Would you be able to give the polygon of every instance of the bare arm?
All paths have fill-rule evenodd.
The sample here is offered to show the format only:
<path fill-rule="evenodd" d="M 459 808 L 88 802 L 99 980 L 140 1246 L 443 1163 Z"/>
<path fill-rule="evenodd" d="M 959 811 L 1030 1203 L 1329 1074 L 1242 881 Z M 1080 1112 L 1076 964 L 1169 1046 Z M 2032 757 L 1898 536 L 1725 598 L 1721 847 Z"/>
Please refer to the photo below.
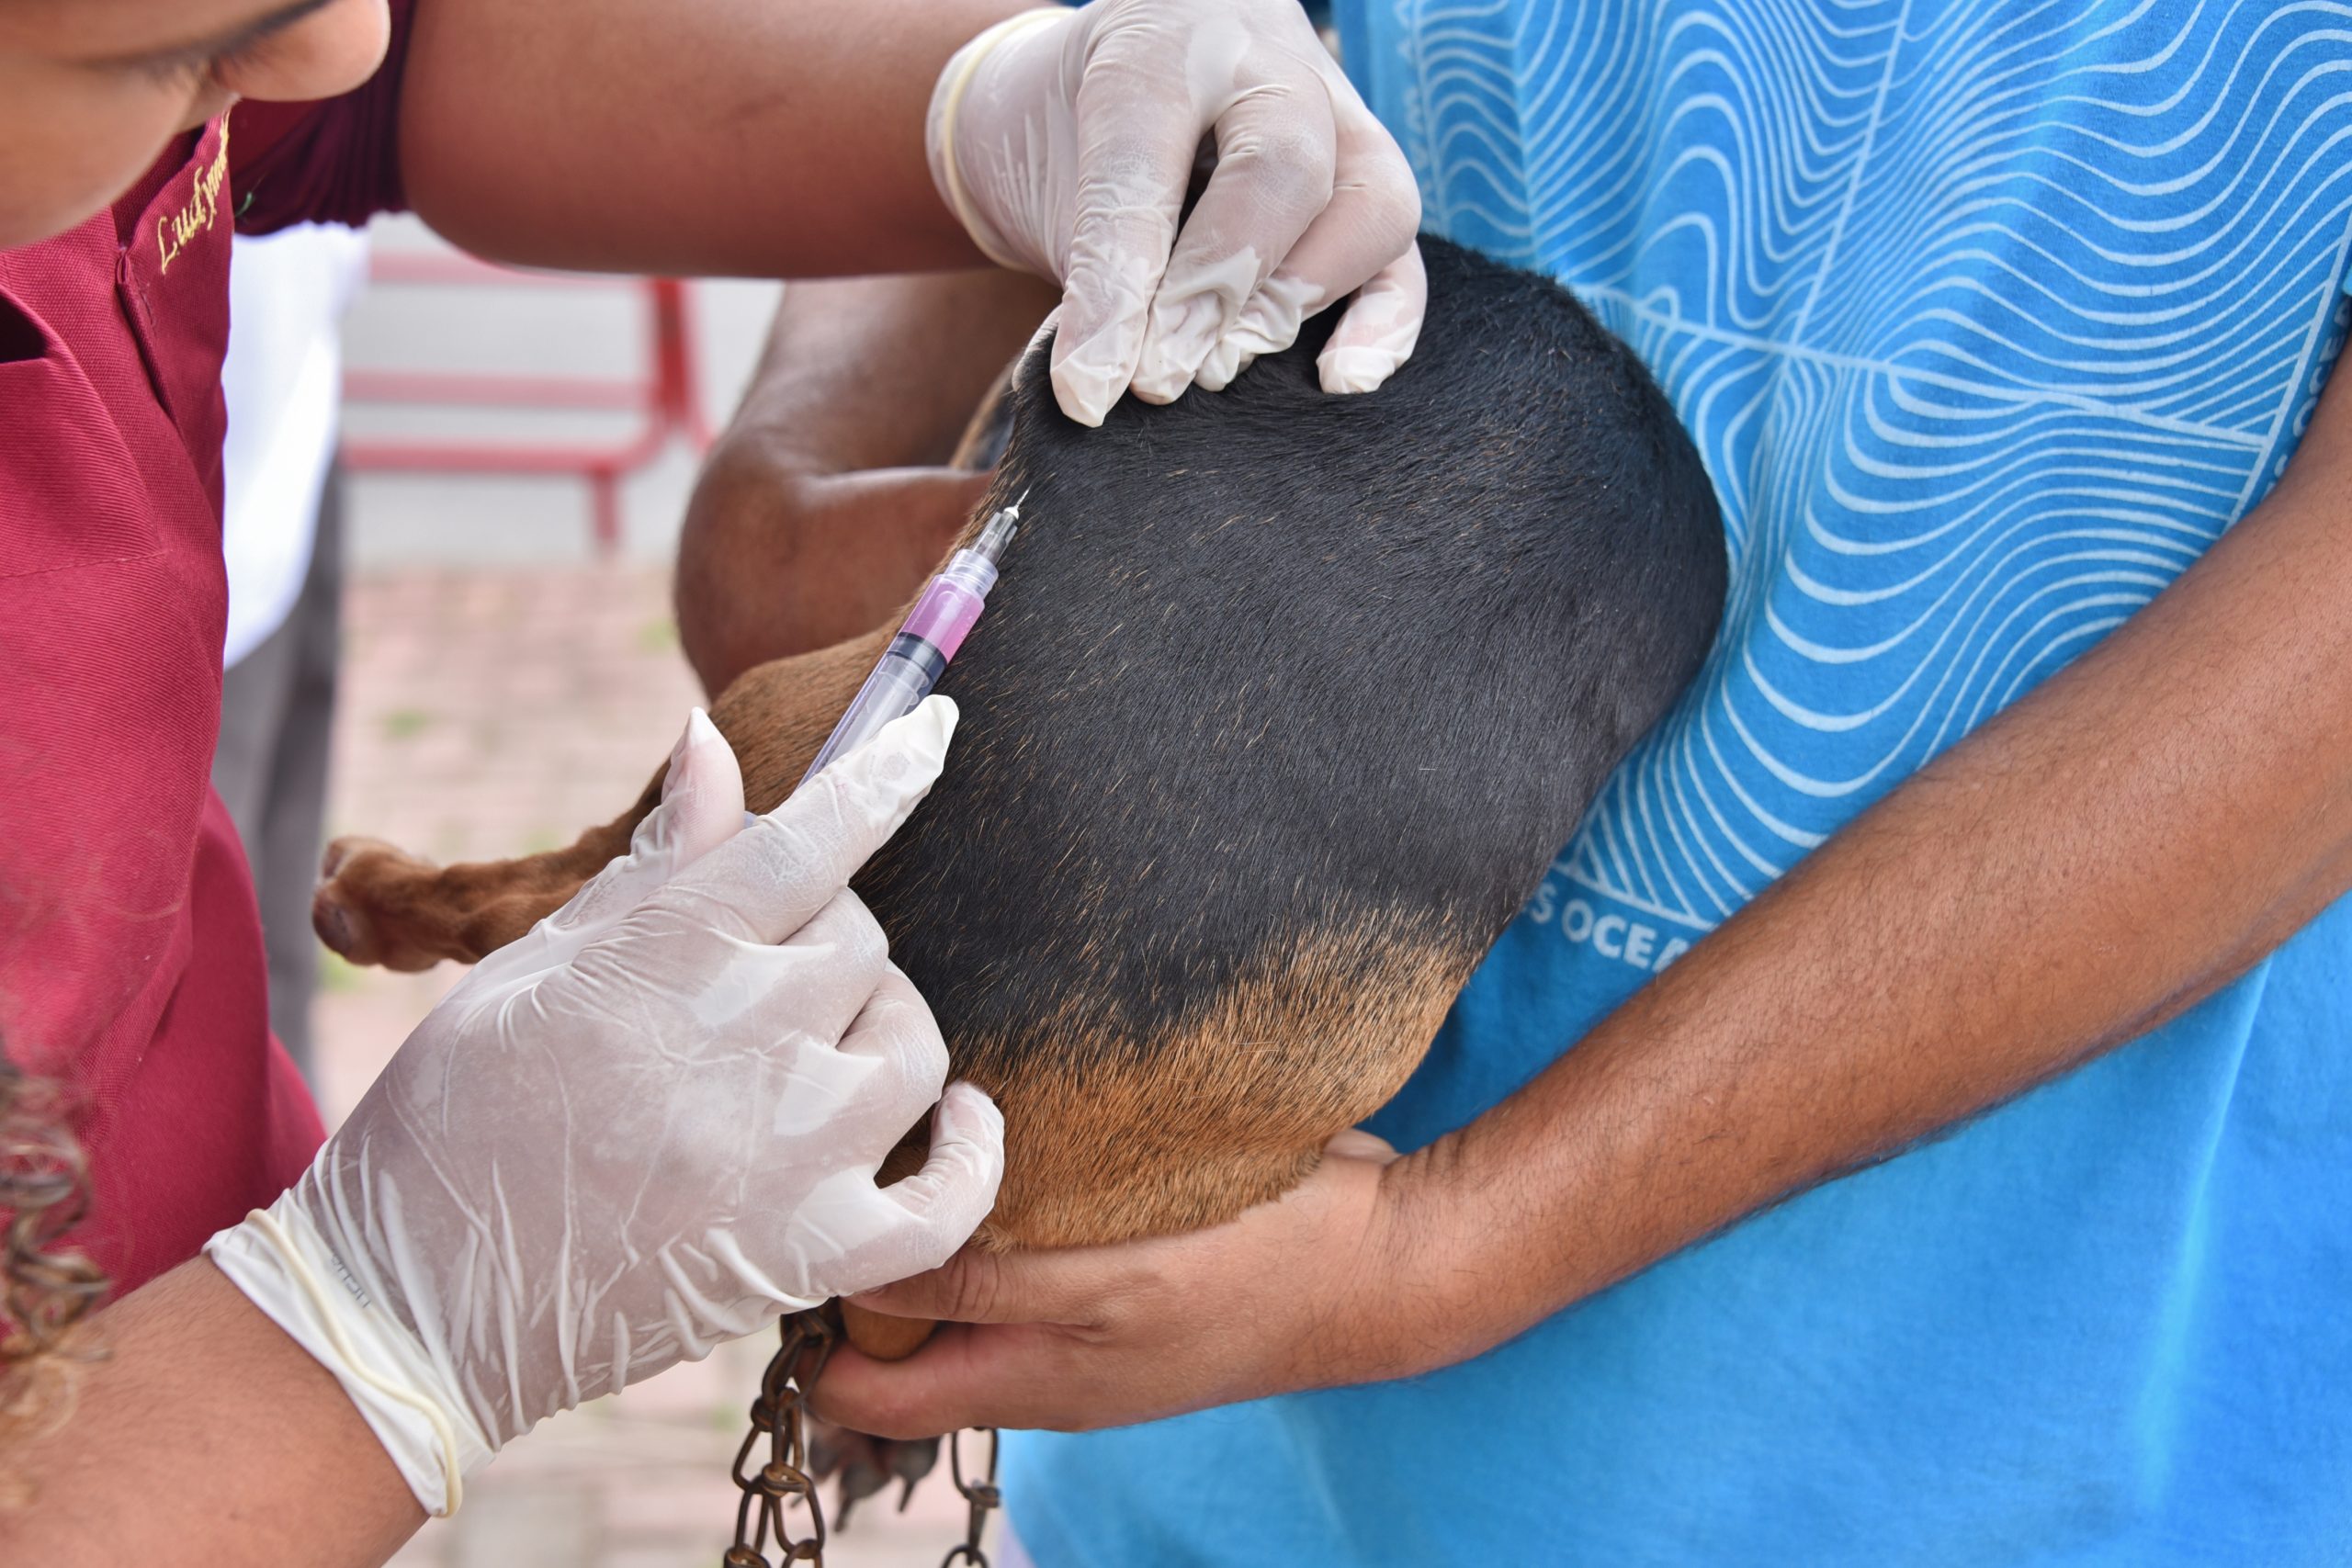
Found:
<path fill-rule="evenodd" d="M 424 1517 L 401 1477 L 334 1379 L 201 1258 L 142 1288 L 92 1319 L 93 1337 L 106 1358 L 74 1367 L 62 1424 L 29 1433 L 0 1454 L 0 1466 L 29 1490 L 25 1507 L 0 1511 L 0 1560 L 64 1568 L 142 1562 L 222 1568 L 265 1563 L 343 1568 L 381 1563 L 421 1526 Z"/>
<path fill-rule="evenodd" d="M 1295 1193 L 1210 1233 L 1126 1247 L 1008 1258 L 977 1254 L 867 1299 L 876 1308 L 981 1323 L 892 1368 L 845 1355 L 823 1385 L 828 1416 L 888 1436 L 973 1424 L 1091 1427 L 1292 1389 L 1402 1375 L 1464 1359 L 1787 1194 L 1862 1165 L 2043 1081 L 2175 1015 L 2231 980 L 2352 886 L 2352 387 L 2337 385 L 2278 489 L 2154 602 L 2082 659 L 1888 795 L 1661 976 L 1521 1091 L 1467 1127 L 1402 1161 L 1332 1158 Z"/>
<path fill-rule="evenodd" d="M 711 453 L 688 509 L 679 555 L 676 594 L 684 650 L 713 694 L 751 665 L 866 633 L 898 609 L 933 569 L 985 484 L 985 476 L 944 467 L 983 393 L 1055 303 L 1054 290 L 1026 275 L 990 271 L 791 284 L 743 403 Z"/>
<path fill-rule="evenodd" d="M 676 274 L 812 276 L 976 265 L 982 260 L 934 190 L 922 144 L 925 112 L 936 75 L 957 47 L 995 20 L 1026 8 L 1022 0 L 933 0 L 899 6 L 847 0 L 422 0 L 409 49 L 401 110 L 401 158 L 409 197 L 419 214 L 459 244 L 501 259 L 586 269 Z"/>

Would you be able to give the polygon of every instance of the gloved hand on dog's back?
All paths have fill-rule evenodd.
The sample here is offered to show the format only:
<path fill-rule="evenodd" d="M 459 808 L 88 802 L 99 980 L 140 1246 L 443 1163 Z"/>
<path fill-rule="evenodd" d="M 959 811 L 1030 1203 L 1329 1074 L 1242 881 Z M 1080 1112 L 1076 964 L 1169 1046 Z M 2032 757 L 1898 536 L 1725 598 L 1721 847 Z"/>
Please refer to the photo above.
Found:
<path fill-rule="evenodd" d="M 1128 388 L 1148 401 L 1170 402 L 1193 384 L 1220 390 L 1258 355 L 1287 349 L 1309 315 L 1356 293 L 1317 363 L 1327 393 L 1374 390 L 1413 352 L 1425 311 L 1428 288 L 1417 243 L 1419 196 L 1406 158 L 1322 46 L 1296 0 L 1093 0 L 1092 5 L 1026 12 L 980 34 L 948 62 L 933 92 L 926 134 L 934 183 L 978 247 L 1000 265 L 1037 274 L 1065 287 L 1050 374 L 1059 405 L 1075 421 L 1094 427 Z M 1190 214 L 1178 222 L 1202 138 L 1214 135 L 1217 166 Z"/>
<path fill-rule="evenodd" d="M 662 803 L 638 829 L 629 851 L 529 934 L 483 960 L 418 1027 L 294 1190 L 208 1245 L 222 1272 L 340 1380 L 430 1513 L 454 1507 L 461 1476 L 540 1418 L 633 1382 L 798 1309 L 939 1266 L 989 1211 L 1002 1170 L 1001 1117 L 978 1088 L 944 1085 L 949 1057 L 933 1017 L 847 880 L 907 818 L 939 774 L 957 715 L 935 695 L 763 818 L 745 825 L 741 772 L 728 742 L 698 710 L 672 757 Z M 883 1158 L 936 1101 L 931 1154 L 922 1170 L 885 1189 L 874 1180 Z"/>

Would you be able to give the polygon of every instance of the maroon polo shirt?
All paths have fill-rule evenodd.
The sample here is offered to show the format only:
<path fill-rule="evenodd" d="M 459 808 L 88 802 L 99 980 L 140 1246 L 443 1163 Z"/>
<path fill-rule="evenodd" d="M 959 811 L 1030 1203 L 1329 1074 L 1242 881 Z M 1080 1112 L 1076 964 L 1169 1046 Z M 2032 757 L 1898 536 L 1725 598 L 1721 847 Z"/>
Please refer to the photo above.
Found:
<path fill-rule="evenodd" d="M 230 818 L 208 782 L 219 722 L 227 592 L 221 550 L 222 392 L 232 223 L 257 232 L 307 219 L 356 222 L 401 202 L 393 126 L 409 6 L 394 0 L 394 53 L 377 79 L 347 97 L 309 107 L 246 105 L 176 142 L 121 200 L 67 234 L 0 254 L 0 1051 L 25 1071 L 62 1083 L 94 1177 L 94 1206 L 73 1236 L 124 1291 L 194 1255 L 209 1235 L 272 1200 L 302 1171 L 322 1135 L 310 1096 L 268 1029 L 264 952 L 251 879 Z"/>

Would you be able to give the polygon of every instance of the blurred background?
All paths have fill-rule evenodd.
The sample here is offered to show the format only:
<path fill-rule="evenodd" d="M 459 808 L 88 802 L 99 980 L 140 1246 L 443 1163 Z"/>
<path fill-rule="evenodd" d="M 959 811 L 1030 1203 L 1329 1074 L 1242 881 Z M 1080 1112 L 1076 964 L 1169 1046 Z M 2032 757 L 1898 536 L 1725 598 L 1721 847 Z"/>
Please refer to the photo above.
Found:
<path fill-rule="evenodd" d="M 681 657 L 669 600 L 669 561 L 696 468 L 696 434 L 724 424 L 753 365 L 780 291 L 775 284 L 696 282 L 658 291 L 641 281 L 486 276 L 409 220 L 379 221 L 343 321 L 342 654 L 328 740 L 324 832 L 373 834 L 441 861 L 504 857 L 555 847 L 628 806 L 670 748 L 700 691 Z M 433 1523 L 394 1561 L 404 1568 L 709 1568 L 730 1541 L 736 1493 L 727 1475 L 771 1341 L 752 1339 L 548 1424 L 470 1483 L 459 1516 Z M 450 964 L 414 976 L 354 969 L 319 953 L 307 1068 L 331 1127 L 460 970 Z M 868 1502 L 827 1552 L 837 1568 L 929 1568 L 960 1538 L 965 1515 L 941 1467 L 901 1516 L 888 1495 Z M 605 507 L 575 464 L 594 448 L 617 470 Z M 244 679 L 276 657 L 264 640 Z M 480 452 L 479 471 L 443 471 Z M 239 502 L 232 494 L 232 585 Z"/>

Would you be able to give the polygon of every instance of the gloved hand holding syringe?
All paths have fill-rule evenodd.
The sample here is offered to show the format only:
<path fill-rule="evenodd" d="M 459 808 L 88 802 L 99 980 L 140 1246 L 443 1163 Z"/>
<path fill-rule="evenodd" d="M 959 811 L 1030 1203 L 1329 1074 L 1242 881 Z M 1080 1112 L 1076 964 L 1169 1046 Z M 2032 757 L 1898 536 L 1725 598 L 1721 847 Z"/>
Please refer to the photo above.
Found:
<path fill-rule="evenodd" d="M 335 1377 L 429 1514 L 455 1508 L 466 1476 L 538 1419 L 620 1388 L 797 1310 L 941 1265 L 989 1212 L 1002 1168 L 1002 1121 L 985 1092 L 947 1081 L 948 1052 L 924 998 L 889 959 L 883 931 L 847 883 L 913 811 L 943 768 L 957 711 L 931 698 L 746 826 L 741 771 L 729 743 L 698 710 L 672 756 L 660 805 L 639 824 L 628 851 L 526 935 L 487 957 L 427 1016 L 292 1190 L 213 1238 L 206 1250 L 231 1281 Z M 885 1187 L 876 1172 L 909 1128 L 934 1109 L 929 1157 L 917 1173 Z"/>
<path fill-rule="evenodd" d="M 947 698 L 924 699 L 978 618 L 1018 520 L 1018 502 L 996 513 L 931 582 L 791 797 L 763 818 L 743 812 L 741 774 L 728 742 L 698 710 L 670 761 L 661 805 L 638 827 L 629 851 L 522 939 L 489 956 L 428 1016 L 293 1190 L 214 1238 L 206 1250 L 229 1279 L 338 1379 L 429 1513 L 455 1507 L 466 1475 L 534 1422 L 830 1297 L 877 1285 L 943 1263 L 989 1210 L 1002 1168 L 1002 1121 L 985 1093 L 967 1084 L 946 1086 L 947 1051 L 922 997 L 888 958 L 887 939 L 847 882 L 909 816 L 940 772 L 957 714 Z M 886 1188 L 874 1179 L 884 1156 L 935 1100 L 931 1157 L 918 1173 Z"/>

